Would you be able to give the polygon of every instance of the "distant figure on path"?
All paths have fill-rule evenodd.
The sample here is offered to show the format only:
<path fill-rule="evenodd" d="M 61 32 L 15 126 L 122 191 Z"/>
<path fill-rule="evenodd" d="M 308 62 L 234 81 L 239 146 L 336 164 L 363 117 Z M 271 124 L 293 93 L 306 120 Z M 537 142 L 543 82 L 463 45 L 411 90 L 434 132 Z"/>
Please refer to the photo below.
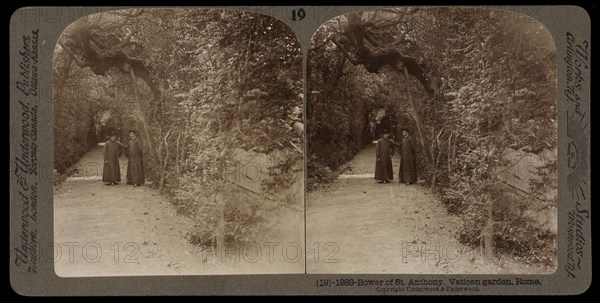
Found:
<path fill-rule="evenodd" d="M 102 182 L 106 182 L 105 185 L 109 185 L 116 184 L 121 181 L 119 161 L 119 146 L 116 140 L 116 134 L 114 131 L 110 133 L 110 139 L 105 142 L 103 154 L 104 156 L 104 162 L 102 178 Z"/>
<path fill-rule="evenodd" d="M 375 179 L 379 183 L 387 183 L 393 180 L 393 170 L 391 161 L 391 157 L 393 153 L 393 146 L 400 145 L 389 139 L 390 134 L 388 130 L 384 130 L 382 138 L 377 141 L 376 146 L 376 158 Z"/>
<path fill-rule="evenodd" d="M 408 129 L 403 129 L 402 133 L 403 137 L 401 147 L 401 155 L 399 171 L 399 182 L 407 185 L 416 183 L 417 179 L 417 169 L 415 147 L 414 139 L 410 135 Z"/>
<path fill-rule="evenodd" d="M 145 181 L 144 173 L 143 154 L 142 146 L 140 141 L 137 137 L 137 132 L 134 130 L 130 130 L 129 133 L 131 139 L 129 143 L 126 145 L 119 143 L 122 147 L 128 148 L 128 154 L 129 154 L 127 170 L 127 184 L 131 184 L 135 187 L 142 185 Z"/>

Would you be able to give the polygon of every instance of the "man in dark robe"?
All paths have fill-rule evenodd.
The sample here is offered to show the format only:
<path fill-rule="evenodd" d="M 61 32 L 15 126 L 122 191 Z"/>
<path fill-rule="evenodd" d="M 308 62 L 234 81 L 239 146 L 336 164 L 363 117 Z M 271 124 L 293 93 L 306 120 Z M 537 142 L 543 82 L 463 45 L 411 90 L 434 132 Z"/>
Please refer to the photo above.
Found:
<path fill-rule="evenodd" d="M 109 185 L 116 184 L 121 181 L 119 161 L 119 146 L 116 140 L 116 133 L 112 132 L 109 140 L 105 142 L 104 147 L 103 156 L 104 154 L 104 162 L 102 178 L 102 182 L 107 182 L 104 184 Z"/>
<path fill-rule="evenodd" d="M 401 155 L 399 171 L 399 182 L 407 185 L 416 183 L 417 179 L 417 169 L 415 148 L 415 144 L 414 140 L 410 135 L 408 129 L 403 129 L 402 133 L 403 137 L 401 147 Z"/>
<path fill-rule="evenodd" d="M 393 153 L 393 146 L 398 144 L 389 139 L 390 133 L 386 130 L 384 130 L 382 138 L 377 141 L 376 146 L 376 158 L 375 179 L 379 183 L 387 183 L 393 180 L 393 170 L 391 161 L 391 157 Z"/>
<path fill-rule="evenodd" d="M 127 145 L 119 144 L 123 147 L 128 149 L 128 153 L 129 155 L 128 159 L 127 174 L 127 184 L 131 184 L 135 187 L 142 185 L 145 181 L 144 173 L 143 154 L 142 146 L 140 141 L 137 137 L 137 132 L 132 129 L 129 133 L 131 141 Z"/>

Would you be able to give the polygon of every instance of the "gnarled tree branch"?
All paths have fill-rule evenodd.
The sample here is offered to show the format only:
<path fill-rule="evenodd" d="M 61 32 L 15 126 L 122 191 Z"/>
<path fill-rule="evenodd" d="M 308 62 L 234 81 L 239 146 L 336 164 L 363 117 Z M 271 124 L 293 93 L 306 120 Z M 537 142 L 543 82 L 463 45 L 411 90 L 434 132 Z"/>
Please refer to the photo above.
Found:
<path fill-rule="evenodd" d="M 394 68 L 401 66 L 405 68 L 409 74 L 417 79 L 428 93 L 433 93 L 433 88 L 426 74 L 424 65 L 418 62 L 416 58 L 404 54 L 392 43 L 387 47 L 380 47 L 380 43 L 364 31 L 369 23 L 362 20 L 363 12 L 356 12 L 346 16 L 348 23 L 343 36 L 339 35 L 331 39 L 353 65 L 363 65 L 368 72 L 375 73 L 379 73 L 382 67 L 387 66 Z M 399 40 L 402 40 L 411 30 L 406 30 Z M 391 24 L 404 22 L 399 20 Z"/>

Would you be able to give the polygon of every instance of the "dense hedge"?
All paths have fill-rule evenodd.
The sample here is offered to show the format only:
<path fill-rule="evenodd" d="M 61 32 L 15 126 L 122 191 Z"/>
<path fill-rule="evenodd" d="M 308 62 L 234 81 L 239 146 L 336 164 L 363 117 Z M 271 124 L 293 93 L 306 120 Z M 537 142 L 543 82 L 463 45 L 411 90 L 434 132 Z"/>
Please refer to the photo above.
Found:
<path fill-rule="evenodd" d="M 99 96 L 95 95 L 92 91 L 81 90 L 80 87 L 92 84 L 80 78 L 86 72 L 77 69 L 72 62 L 68 61 L 66 57 L 60 57 L 55 64 L 60 66 L 64 65 L 68 68 L 54 70 L 55 83 L 62 84 L 54 86 L 53 105 L 54 137 L 54 168 L 60 174 L 68 173 L 68 169 L 80 159 L 80 157 L 97 144 L 97 138 L 94 129 L 94 116 L 100 107 Z"/>
<path fill-rule="evenodd" d="M 290 29 L 272 17 L 233 10 L 163 9 L 121 11 L 110 15 L 114 20 L 102 20 L 109 15 L 91 16 L 79 20 L 66 29 L 55 54 L 55 83 L 72 81 L 77 89 L 75 94 L 65 97 L 63 92 L 55 92 L 55 155 L 60 167 L 65 167 L 77 160 L 89 146 L 74 146 L 71 141 L 76 127 L 74 122 L 101 110 L 110 109 L 119 121 L 122 140 L 127 143 L 127 130 L 136 128 L 144 147 L 144 162 L 148 185 L 159 189 L 177 208 L 179 212 L 192 218 L 195 225 L 188 237 L 192 243 L 206 246 L 215 245 L 217 240 L 225 239 L 228 245 L 233 242 L 254 241 L 269 228 L 265 219 L 272 212 L 285 207 L 301 207 L 302 163 L 303 141 L 291 129 L 290 124 L 299 118 L 299 110 L 302 106 L 302 59 L 299 45 Z M 275 162 L 262 170 L 267 171 L 265 181 L 249 190 L 233 186 L 226 177 L 235 161 L 235 153 L 240 150 L 268 156 Z M 124 65 L 104 70 L 112 62 L 102 62 L 102 56 L 91 56 L 90 67 L 74 65 L 71 55 L 96 54 L 101 46 L 104 56 L 124 52 L 137 66 L 135 78 Z M 95 48 L 80 49 L 91 44 L 80 40 L 94 36 Z M 63 47 L 72 48 L 67 53 Z"/>

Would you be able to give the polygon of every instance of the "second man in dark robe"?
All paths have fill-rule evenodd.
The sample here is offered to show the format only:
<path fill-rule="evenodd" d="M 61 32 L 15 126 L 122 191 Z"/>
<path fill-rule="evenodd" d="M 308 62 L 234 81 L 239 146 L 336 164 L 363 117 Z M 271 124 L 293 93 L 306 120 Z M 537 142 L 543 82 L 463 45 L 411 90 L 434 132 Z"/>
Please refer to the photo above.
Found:
<path fill-rule="evenodd" d="M 399 145 L 390 139 L 389 140 L 390 133 L 386 130 L 385 130 L 382 138 L 377 141 L 376 146 L 376 158 L 375 179 L 379 183 L 387 183 L 393 180 L 393 171 L 391 158 L 394 150 L 394 145 Z"/>
<path fill-rule="evenodd" d="M 129 155 L 127 169 L 127 184 L 131 184 L 135 187 L 142 185 L 145 181 L 144 170 L 143 155 L 143 151 L 141 143 L 139 138 L 137 138 L 137 132 L 133 130 L 129 132 L 131 141 L 126 145 L 121 144 L 122 147 L 128 148 L 128 153 Z"/>
<path fill-rule="evenodd" d="M 407 185 L 416 183 L 417 179 L 417 168 L 415 147 L 415 143 L 413 138 L 411 137 L 408 129 L 404 129 L 402 132 L 403 136 L 401 147 L 401 155 L 399 170 L 399 182 Z"/>

